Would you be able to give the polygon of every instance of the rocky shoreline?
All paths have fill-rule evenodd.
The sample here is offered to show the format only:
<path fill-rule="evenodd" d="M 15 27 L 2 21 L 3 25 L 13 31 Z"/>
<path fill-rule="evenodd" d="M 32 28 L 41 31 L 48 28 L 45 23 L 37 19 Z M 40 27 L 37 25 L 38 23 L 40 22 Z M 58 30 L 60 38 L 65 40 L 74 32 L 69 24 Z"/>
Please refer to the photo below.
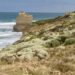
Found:
<path fill-rule="evenodd" d="M 23 75 L 22 72 L 25 75 L 74 75 L 75 73 L 75 58 L 74 60 L 75 56 L 75 12 L 71 12 L 71 13 L 64 14 L 64 16 L 62 16 L 52 19 L 43 20 L 31 23 L 32 20 L 30 20 L 30 24 L 26 23 L 27 22 L 23 21 L 22 22 L 26 22 L 21 25 L 19 26 L 22 26 L 20 31 L 24 32 L 23 33 L 23 35 L 20 40 L 17 41 L 13 44 L 4 48 L 0 51 L 0 64 L 3 64 L 10 65 L 14 64 L 14 66 L 15 67 L 11 67 L 11 71 L 12 69 L 13 68 L 17 70 L 18 69 L 20 70 L 21 74 L 19 74 L 19 75 Z M 18 31 L 19 31 L 18 26 L 18 24 L 17 23 L 15 30 Z M 7 75 L 10 75 L 9 71 L 8 70 Z M 18 72 L 14 74 L 14 75 L 18 75 L 18 74 Z M 18 62 L 19 67 L 15 66 L 17 65 Z M 21 15 L 23 14 L 24 16 L 23 11 Z M 25 27 L 28 26 L 28 29 Z M 4 72 L 6 73 L 5 70 Z M 12 75 L 13 75 L 13 73 L 11 74 Z M 1 68 L 0 70 L 1 72 Z M 17 27 L 17 30 L 16 29 Z"/>

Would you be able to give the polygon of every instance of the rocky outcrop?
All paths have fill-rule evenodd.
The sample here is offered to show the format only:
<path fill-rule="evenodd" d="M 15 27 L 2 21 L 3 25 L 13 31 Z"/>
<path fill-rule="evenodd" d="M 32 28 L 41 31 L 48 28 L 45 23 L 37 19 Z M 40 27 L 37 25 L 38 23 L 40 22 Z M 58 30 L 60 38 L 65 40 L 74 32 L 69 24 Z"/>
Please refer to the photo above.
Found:
<path fill-rule="evenodd" d="M 22 32 L 29 30 L 32 24 L 32 16 L 30 15 L 28 15 L 24 12 L 20 12 L 16 19 L 16 24 L 13 29 L 15 30 L 13 31 Z"/>

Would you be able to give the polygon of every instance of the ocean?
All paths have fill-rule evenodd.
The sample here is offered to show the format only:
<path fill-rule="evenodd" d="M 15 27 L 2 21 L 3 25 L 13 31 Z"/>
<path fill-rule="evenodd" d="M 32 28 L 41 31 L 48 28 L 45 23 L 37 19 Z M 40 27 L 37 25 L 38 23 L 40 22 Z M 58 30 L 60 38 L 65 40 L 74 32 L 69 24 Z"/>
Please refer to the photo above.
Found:
<path fill-rule="evenodd" d="M 21 32 L 13 32 L 13 27 L 16 23 L 16 17 L 18 14 L 18 12 L 0 12 L 0 48 L 3 48 L 13 43 L 21 38 L 22 34 Z M 33 21 L 41 20 L 44 19 L 53 18 L 58 16 L 62 16 L 64 14 L 62 13 L 28 13 L 30 12 L 26 13 L 29 14 L 33 16 Z"/>

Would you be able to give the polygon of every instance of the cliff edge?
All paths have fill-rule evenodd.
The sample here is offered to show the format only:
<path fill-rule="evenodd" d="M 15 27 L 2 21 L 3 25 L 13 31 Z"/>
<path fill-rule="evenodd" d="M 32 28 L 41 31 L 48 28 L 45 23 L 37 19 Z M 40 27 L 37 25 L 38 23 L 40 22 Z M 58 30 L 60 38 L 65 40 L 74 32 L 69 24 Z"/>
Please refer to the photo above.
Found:
<path fill-rule="evenodd" d="M 19 14 L 19 18 L 16 20 L 18 20 L 16 24 L 16 28 L 18 28 L 19 26 L 18 32 L 23 30 L 24 34 L 26 32 L 25 29 L 25 27 L 32 24 L 32 25 L 29 29 L 27 33 L 28 34 L 23 35 L 21 39 L 17 41 L 13 44 L 4 48 L 0 51 L 0 64 L 4 65 L 7 64 L 6 66 L 5 66 L 0 68 L 0 72 L 7 73 L 9 75 L 41 75 L 75 75 L 75 12 L 70 13 L 64 14 L 64 16 L 57 17 L 53 19 L 48 19 L 35 22 L 32 23 L 30 18 L 30 22 L 25 21 L 25 13 L 23 13 Z M 22 29 L 20 26 L 24 25 Z M 21 14 L 22 19 L 20 17 Z M 11 66 L 11 64 L 12 64 L 14 65 Z M 23 21 L 21 20 L 23 19 Z M 9 63 L 10 65 L 8 65 Z M 23 14 L 23 17 L 22 16 Z M 22 21 L 19 21 L 20 20 Z"/>

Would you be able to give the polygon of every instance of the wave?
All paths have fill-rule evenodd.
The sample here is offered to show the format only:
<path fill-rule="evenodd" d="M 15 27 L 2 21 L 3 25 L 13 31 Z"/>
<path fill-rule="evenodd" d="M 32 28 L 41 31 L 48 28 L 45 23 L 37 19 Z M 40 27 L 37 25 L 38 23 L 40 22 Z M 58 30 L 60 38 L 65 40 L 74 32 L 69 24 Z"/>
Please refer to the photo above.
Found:
<path fill-rule="evenodd" d="M 3 48 L 11 44 L 12 44 L 16 41 L 20 39 L 22 35 L 22 32 L 0 32 L 0 48 Z"/>
<path fill-rule="evenodd" d="M 11 31 L 13 30 L 13 26 L 17 23 L 13 22 L 0 22 L 0 32 Z"/>
<path fill-rule="evenodd" d="M 13 32 L 13 26 L 17 23 L 15 22 L 0 22 L 0 48 L 2 48 L 6 47 L 6 46 L 11 44 L 20 39 L 22 35 L 22 32 Z"/>
<path fill-rule="evenodd" d="M 0 38 L 3 37 L 9 37 L 18 36 L 22 36 L 22 32 L 0 32 Z"/>
<path fill-rule="evenodd" d="M 0 25 L 15 25 L 17 23 L 15 22 L 0 22 Z"/>
<path fill-rule="evenodd" d="M 34 20 L 31 22 L 35 22 L 39 20 Z"/>

